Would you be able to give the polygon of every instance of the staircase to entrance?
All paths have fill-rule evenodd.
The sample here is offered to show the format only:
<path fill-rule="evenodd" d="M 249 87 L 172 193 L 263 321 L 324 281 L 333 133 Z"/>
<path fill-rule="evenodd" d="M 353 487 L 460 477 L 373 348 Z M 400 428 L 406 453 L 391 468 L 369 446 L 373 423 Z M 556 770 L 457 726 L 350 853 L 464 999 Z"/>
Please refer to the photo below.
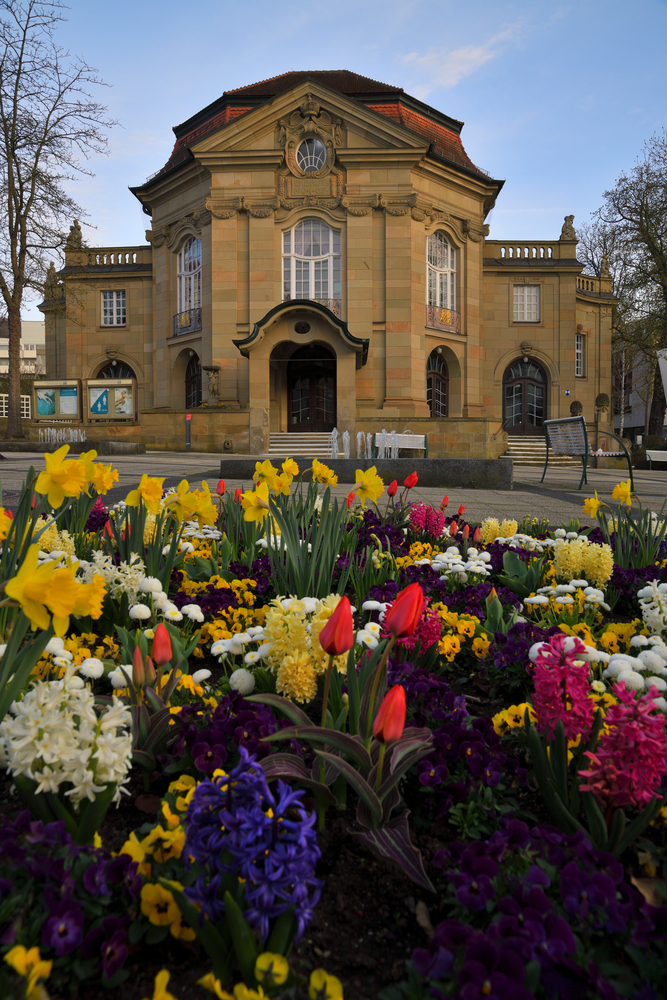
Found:
<path fill-rule="evenodd" d="M 323 459 L 330 457 L 330 433 L 305 432 L 303 433 L 291 432 L 270 433 L 269 455 L 281 456 L 314 458 Z"/>
<path fill-rule="evenodd" d="M 503 457 L 512 459 L 515 466 L 536 466 L 543 467 L 546 460 L 546 446 L 544 438 L 525 436 L 508 436 L 508 449 Z M 581 469 L 581 461 L 579 457 L 557 455 L 549 448 L 549 470 L 552 466 Z"/>

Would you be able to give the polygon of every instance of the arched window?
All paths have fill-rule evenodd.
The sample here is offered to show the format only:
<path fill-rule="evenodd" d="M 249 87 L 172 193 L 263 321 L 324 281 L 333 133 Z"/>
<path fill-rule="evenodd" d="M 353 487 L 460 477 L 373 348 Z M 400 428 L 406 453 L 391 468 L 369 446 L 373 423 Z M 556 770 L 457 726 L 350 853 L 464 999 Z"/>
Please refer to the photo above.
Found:
<path fill-rule="evenodd" d="M 320 302 L 340 317 L 341 287 L 341 230 L 336 230 L 318 219 L 307 219 L 283 234 L 283 299 L 310 299 Z"/>
<path fill-rule="evenodd" d="M 193 353 L 188 362 L 185 375 L 185 401 L 186 409 L 197 407 L 201 406 L 202 396 L 202 372 L 200 359 L 197 354 Z"/>
<path fill-rule="evenodd" d="M 431 418 L 443 418 L 448 416 L 449 378 L 447 364 L 436 349 L 429 356 L 427 363 L 427 402 L 429 406 Z"/>
<path fill-rule="evenodd" d="M 443 232 L 437 231 L 429 236 L 427 242 L 427 305 L 441 309 L 456 310 L 456 252 Z"/>
<path fill-rule="evenodd" d="M 129 365 L 124 362 L 113 359 L 104 365 L 95 377 L 97 378 L 116 379 L 136 378 L 135 372 Z"/>
<path fill-rule="evenodd" d="M 191 238 L 186 241 L 178 255 L 178 312 L 182 313 L 201 307 L 201 241 L 195 238 Z"/>

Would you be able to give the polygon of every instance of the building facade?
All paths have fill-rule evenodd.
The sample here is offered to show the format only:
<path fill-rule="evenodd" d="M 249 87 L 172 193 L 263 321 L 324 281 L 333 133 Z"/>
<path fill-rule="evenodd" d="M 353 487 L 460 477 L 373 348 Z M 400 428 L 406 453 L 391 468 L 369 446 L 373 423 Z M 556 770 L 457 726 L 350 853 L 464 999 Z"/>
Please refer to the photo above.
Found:
<path fill-rule="evenodd" d="M 567 217 L 558 240 L 489 241 L 486 220 L 504 184 L 475 166 L 464 151 L 460 123 L 395 88 L 346 71 L 291 73 L 230 92 L 176 128 L 174 152 L 165 166 L 133 191 L 151 222 L 144 247 L 83 248 L 77 223 L 72 227 L 63 271 L 50 274 L 42 307 L 47 321 L 47 375 L 52 378 L 136 377 L 140 412 L 138 430 L 149 447 L 179 446 L 184 411 L 193 412 L 193 435 L 204 450 L 267 453 L 272 432 L 302 432 L 406 430 L 429 436 L 429 454 L 493 457 L 505 451 L 507 435 L 543 435 L 543 419 L 569 415 L 571 402 L 580 401 L 592 432 L 607 426 L 608 411 L 598 405 L 611 391 L 611 278 L 582 276 L 571 217 Z"/>

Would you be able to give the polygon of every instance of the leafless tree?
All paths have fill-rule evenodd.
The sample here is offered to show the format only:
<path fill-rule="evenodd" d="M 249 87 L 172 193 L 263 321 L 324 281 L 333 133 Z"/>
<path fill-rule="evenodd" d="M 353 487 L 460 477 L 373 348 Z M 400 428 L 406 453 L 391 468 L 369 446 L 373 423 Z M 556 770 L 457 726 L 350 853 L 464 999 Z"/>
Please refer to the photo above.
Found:
<path fill-rule="evenodd" d="M 105 130 L 116 124 L 107 116 L 107 108 L 93 99 L 89 88 L 102 85 L 93 68 L 57 45 L 53 37 L 66 9 L 61 3 L 38 0 L 0 0 L 0 291 L 7 317 L 9 346 L 8 405 L 7 438 L 22 437 L 20 401 L 20 359 L 21 311 L 25 293 L 42 292 L 48 261 L 62 250 L 68 225 L 74 216 L 81 218 L 86 214 L 68 194 L 65 187 L 78 176 L 91 173 L 85 163 L 91 156 L 107 152 Z"/>

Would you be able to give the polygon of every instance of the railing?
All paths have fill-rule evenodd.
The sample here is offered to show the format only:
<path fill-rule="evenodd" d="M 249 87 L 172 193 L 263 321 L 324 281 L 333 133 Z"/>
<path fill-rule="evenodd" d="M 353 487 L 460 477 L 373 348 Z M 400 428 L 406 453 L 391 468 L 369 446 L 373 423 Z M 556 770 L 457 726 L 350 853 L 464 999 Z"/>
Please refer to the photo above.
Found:
<path fill-rule="evenodd" d="M 588 292 L 595 294 L 600 294 L 601 290 L 601 283 L 599 278 L 584 275 L 584 276 L 577 276 L 577 290 Z"/>
<path fill-rule="evenodd" d="M 491 256 L 497 258 L 520 260 L 537 260 L 560 259 L 562 244 L 558 241 L 548 241 L 530 242 L 520 241 L 512 242 L 485 240 L 484 246 L 485 256 Z"/>
<path fill-rule="evenodd" d="M 337 318 L 341 318 L 341 306 L 342 304 L 340 299 L 322 299 L 312 298 L 308 297 L 310 301 L 315 301 L 329 309 Z M 288 301 L 290 297 L 285 297 L 283 301 Z"/>
<path fill-rule="evenodd" d="M 202 326 L 202 320 L 201 316 L 202 312 L 201 308 L 194 308 L 174 315 L 173 320 L 173 336 L 178 336 L 201 330 Z"/>
<path fill-rule="evenodd" d="M 151 247 L 141 247 L 117 248 L 99 248 L 88 252 L 88 266 L 124 266 L 130 264 L 151 263 Z"/>
<path fill-rule="evenodd" d="M 21 418 L 30 419 L 31 417 L 31 395 L 21 395 Z M 0 418 L 6 418 L 8 415 L 8 394 L 0 394 Z"/>
<path fill-rule="evenodd" d="M 430 328 L 459 333 L 460 331 L 460 314 L 456 311 L 436 306 L 427 306 L 426 317 L 426 326 Z"/>

